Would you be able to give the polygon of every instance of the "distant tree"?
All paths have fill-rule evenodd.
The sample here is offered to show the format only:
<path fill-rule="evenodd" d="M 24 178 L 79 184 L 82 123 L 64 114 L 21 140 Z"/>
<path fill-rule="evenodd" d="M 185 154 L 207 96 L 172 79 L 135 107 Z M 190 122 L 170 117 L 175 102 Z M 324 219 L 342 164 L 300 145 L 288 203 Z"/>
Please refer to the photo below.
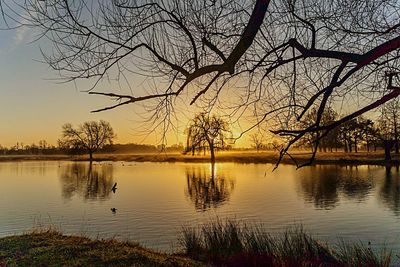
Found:
<path fill-rule="evenodd" d="M 354 147 L 354 152 L 358 153 L 358 147 L 361 141 L 365 140 L 365 134 L 368 121 L 365 118 L 361 116 L 355 119 L 354 120 L 354 127 L 352 130 L 352 136 Z"/>
<path fill-rule="evenodd" d="M 199 150 L 208 148 L 210 152 L 210 158 L 212 163 L 216 162 L 215 161 L 215 148 L 223 148 L 225 145 L 225 140 L 227 136 L 230 132 L 229 127 L 227 122 L 220 117 L 216 115 L 209 116 L 207 112 L 203 112 L 196 115 L 193 119 L 190 125 L 187 130 L 187 152 L 192 151 L 193 154 L 195 150 Z"/>
<path fill-rule="evenodd" d="M 351 120 L 343 124 L 339 128 L 339 136 L 340 140 L 344 147 L 344 152 L 358 152 L 358 148 L 361 142 L 365 141 L 367 146 L 367 150 L 369 151 L 369 147 L 372 140 L 373 141 L 375 136 L 374 123 L 370 120 L 361 116 Z"/>
<path fill-rule="evenodd" d="M 71 124 L 69 123 L 63 125 L 62 137 L 59 141 L 59 146 L 64 149 L 69 150 L 80 150 L 85 151 L 89 154 L 91 162 L 93 158 L 93 153 L 104 147 L 104 146 L 108 144 L 112 144 L 112 141 L 115 136 L 114 132 L 110 124 L 105 121 L 101 120 L 98 122 L 94 121 L 86 122 L 78 127 L 77 129 L 73 128 Z"/>
<path fill-rule="evenodd" d="M 371 144 L 374 144 L 376 137 L 375 139 L 376 132 L 375 127 L 375 123 L 371 119 L 367 119 L 364 121 L 363 130 L 363 140 L 365 141 L 366 145 L 367 152 L 369 152 L 371 147 Z"/>
<path fill-rule="evenodd" d="M 259 133 L 255 133 L 251 135 L 250 136 L 252 144 L 252 147 L 257 150 L 258 153 L 259 151 L 259 150 L 263 148 L 263 135 Z"/>
<path fill-rule="evenodd" d="M 337 128 L 331 130 L 327 135 L 322 138 L 319 137 L 320 133 L 316 132 L 313 132 L 306 134 L 302 144 L 310 147 L 314 147 L 316 142 L 318 142 L 318 147 L 320 151 L 324 150 L 326 152 L 329 147 L 332 152 L 332 147 L 338 147 L 339 143 L 338 142 L 339 129 Z M 335 121 L 338 115 L 333 109 L 334 108 L 329 107 L 323 112 L 321 119 L 321 125 L 326 125 L 330 124 Z M 304 118 L 301 122 L 302 127 L 306 128 L 310 126 L 315 124 L 315 122 L 318 118 L 318 109 L 313 108 Z"/>
<path fill-rule="evenodd" d="M 42 150 L 46 150 L 44 149 L 48 148 L 49 145 L 46 140 L 40 140 L 39 143 L 39 148 Z"/>
<path fill-rule="evenodd" d="M 381 117 L 378 119 L 376 131 L 376 138 L 380 141 L 385 152 L 385 160 L 391 160 L 391 155 L 390 153 L 394 145 L 396 148 L 396 142 L 398 142 L 398 138 L 396 137 L 397 133 L 397 128 L 396 123 L 392 123 L 390 119 L 392 117 L 390 116 L 385 116 L 387 115 L 384 109 L 383 108 Z"/>
<path fill-rule="evenodd" d="M 384 133 L 387 137 L 388 140 L 392 140 L 395 149 L 395 153 L 399 155 L 399 128 L 400 106 L 399 101 L 400 100 L 396 99 L 389 102 L 382 106 L 382 111 L 381 109 L 382 114 L 380 120 L 386 121 L 385 122 L 385 129 L 381 129 L 386 133 Z"/>

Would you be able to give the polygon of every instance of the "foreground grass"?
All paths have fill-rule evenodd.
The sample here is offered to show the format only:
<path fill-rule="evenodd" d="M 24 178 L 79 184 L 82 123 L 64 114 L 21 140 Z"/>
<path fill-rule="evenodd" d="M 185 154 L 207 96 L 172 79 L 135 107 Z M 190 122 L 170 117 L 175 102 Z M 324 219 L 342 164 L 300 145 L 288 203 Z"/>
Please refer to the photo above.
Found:
<path fill-rule="evenodd" d="M 188 258 L 154 252 L 141 247 L 137 244 L 128 242 L 121 242 L 114 240 L 92 240 L 84 237 L 68 236 L 63 235 L 55 231 L 42 231 L 16 236 L 6 237 L 0 239 L 0 266 L 205 266 Z"/>
<path fill-rule="evenodd" d="M 334 246 L 329 246 L 316 240 L 299 226 L 278 235 L 271 235 L 258 226 L 249 227 L 234 220 L 214 220 L 197 228 L 189 227 L 184 227 L 182 232 L 181 243 L 184 249 L 184 253 L 174 255 L 155 252 L 144 248 L 135 243 L 112 240 L 92 240 L 84 237 L 66 236 L 54 231 L 38 231 L 23 235 L 0 238 L 0 266 L 144 266 L 222 266 L 226 267 L 267 266 L 287 267 L 304 266 L 328 267 L 335 266 L 345 267 L 349 266 L 386 267 L 392 265 L 392 253 L 384 249 L 378 252 L 371 249 L 369 245 L 364 245 L 360 242 L 351 244 L 342 242 Z"/>
<path fill-rule="evenodd" d="M 342 242 L 334 247 L 331 247 L 318 241 L 308 234 L 300 227 L 290 229 L 282 234 L 273 236 L 267 233 L 260 227 L 253 226 L 249 228 L 235 221 L 229 220 L 224 222 L 216 220 L 197 228 L 188 227 L 184 228 L 181 243 L 186 250 L 186 254 L 194 259 L 217 266 L 279 266 L 283 267 L 288 266 L 367 266 L 371 267 L 380 266 L 385 267 L 391 265 L 392 257 L 392 253 L 383 249 L 378 252 L 373 251 L 370 247 L 359 243 L 350 244 Z"/>

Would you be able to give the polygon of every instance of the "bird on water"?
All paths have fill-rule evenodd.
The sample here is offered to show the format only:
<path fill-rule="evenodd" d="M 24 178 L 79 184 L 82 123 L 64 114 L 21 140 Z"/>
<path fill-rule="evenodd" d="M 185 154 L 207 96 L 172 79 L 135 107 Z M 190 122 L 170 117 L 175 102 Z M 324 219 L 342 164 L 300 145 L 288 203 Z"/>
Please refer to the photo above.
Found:
<path fill-rule="evenodd" d="M 117 183 L 115 183 L 112 188 L 111 190 L 114 194 L 116 192 L 117 188 Z"/>

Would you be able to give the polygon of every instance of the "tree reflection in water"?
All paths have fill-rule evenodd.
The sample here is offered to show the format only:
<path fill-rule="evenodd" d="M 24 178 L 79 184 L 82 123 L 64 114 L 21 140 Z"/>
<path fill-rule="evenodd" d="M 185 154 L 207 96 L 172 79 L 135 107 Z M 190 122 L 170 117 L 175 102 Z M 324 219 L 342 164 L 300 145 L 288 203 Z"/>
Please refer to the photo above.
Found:
<path fill-rule="evenodd" d="M 385 178 L 382 186 L 380 190 L 380 194 L 379 195 L 382 202 L 397 215 L 400 215 L 400 181 L 399 166 L 391 167 L 386 165 L 385 174 Z"/>
<path fill-rule="evenodd" d="M 87 200 L 104 200 L 110 198 L 111 189 L 114 184 L 113 175 L 113 165 L 111 164 L 75 163 L 60 167 L 60 177 L 62 188 L 62 195 L 64 199 L 71 199 L 75 193 Z"/>
<path fill-rule="evenodd" d="M 361 172 L 357 166 L 348 166 L 344 167 L 338 166 L 324 166 L 320 165 L 307 168 L 302 170 L 301 179 L 301 188 L 305 201 L 314 203 L 317 208 L 326 209 L 333 209 L 341 198 L 354 199 L 352 200 L 364 201 L 373 187 L 373 180 L 370 176 L 369 172 Z"/>
<path fill-rule="evenodd" d="M 193 166 L 186 168 L 187 187 L 185 191 L 186 196 L 194 203 L 196 210 L 205 211 L 211 207 L 216 208 L 228 200 L 234 188 L 235 184 L 234 180 L 226 177 L 224 173 L 216 172 L 216 167 L 214 163 L 209 165 Z"/>

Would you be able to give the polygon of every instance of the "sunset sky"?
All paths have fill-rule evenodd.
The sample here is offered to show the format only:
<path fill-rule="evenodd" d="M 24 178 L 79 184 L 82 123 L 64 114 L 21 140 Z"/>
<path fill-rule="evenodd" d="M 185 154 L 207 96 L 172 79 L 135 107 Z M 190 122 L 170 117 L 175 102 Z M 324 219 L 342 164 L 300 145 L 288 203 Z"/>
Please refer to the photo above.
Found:
<path fill-rule="evenodd" d="M 136 114 L 142 112 L 137 106 L 131 105 L 100 113 L 92 113 L 90 111 L 113 104 L 110 99 L 100 96 L 92 96 L 80 91 L 88 88 L 84 87 L 77 88 L 73 83 L 62 83 L 57 73 L 48 67 L 46 63 L 39 62 L 42 58 L 39 47 L 46 48 L 46 42 L 32 42 L 34 35 L 31 30 L 21 28 L 16 30 L 0 31 L 0 91 L 1 95 L 0 100 L 0 145 L 8 147 L 20 142 L 26 145 L 36 143 L 40 140 L 45 139 L 51 144 L 55 145 L 61 133 L 62 124 L 69 122 L 76 126 L 85 121 L 102 119 L 110 122 L 117 135 L 116 143 L 142 143 L 153 144 L 160 143 L 160 134 L 151 133 L 148 137 L 143 135 L 143 119 Z M 178 131 L 171 131 L 168 135 L 168 145 L 186 142 L 183 132 L 187 123 L 185 118 L 178 127 Z M 247 145 L 243 138 L 237 142 L 237 146 Z M 99 88 L 107 88 L 107 84 L 102 84 Z"/>
<path fill-rule="evenodd" d="M 94 114 L 89 111 L 111 104 L 109 99 L 98 96 L 90 96 L 85 93 L 80 92 L 81 88 L 75 88 L 74 83 L 60 83 L 57 74 L 45 64 L 37 61 L 42 59 L 38 43 L 29 43 L 32 37 L 28 30 L 19 29 L 10 31 L 0 31 L 0 91 L 1 95 L 0 100 L 0 145 L 7 146 L 14 145 L 17 141 L 26 144 L 36 143 L 43 138 L 51 144 L 55 144 L 60 135 L 62 125 L 67 122 L 76 125 L 85 121 L 103 119 L 109 121 L 117 134 L 116 142 L 124 143 L 135 142 L 154 143 L 157 139 L 156 135 L 150 136 L 146 139 L 138 134 L 135 128 L 139 126 L 137 117 L 133 106 L 120 108 L 116 110 Z M 171 134 L 170 144 L 183 141 Z"/>

